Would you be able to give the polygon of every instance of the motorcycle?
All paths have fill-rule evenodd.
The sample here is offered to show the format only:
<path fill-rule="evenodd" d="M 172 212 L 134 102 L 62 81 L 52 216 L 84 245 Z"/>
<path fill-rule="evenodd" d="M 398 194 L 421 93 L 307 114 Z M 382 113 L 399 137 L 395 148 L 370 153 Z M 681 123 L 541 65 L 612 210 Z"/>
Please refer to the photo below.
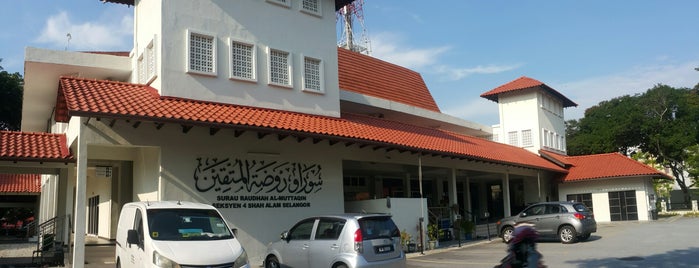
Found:
<path fill-rule="evenodd" d="M 542 260 L 543 256 L 536 248 L 536 240 L 539 236 L 538 232 L 530 224 L 519 224 L 514 228 L 513 237 L 508 244 L 507 254 L 495 268 L 520 268 L 524 267 L 533 268 L 546 268 L 547 266 L 543 264 Z"/>

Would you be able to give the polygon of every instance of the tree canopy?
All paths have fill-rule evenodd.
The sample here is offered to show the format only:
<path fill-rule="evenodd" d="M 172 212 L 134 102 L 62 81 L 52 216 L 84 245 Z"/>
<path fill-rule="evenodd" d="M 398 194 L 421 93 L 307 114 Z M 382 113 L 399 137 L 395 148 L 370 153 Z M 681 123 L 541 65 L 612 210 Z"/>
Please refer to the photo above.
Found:
<path fill-rule="evenodd" d="M 665 85 L 659 84 L 641 94 L 628 95 L 601 102 L 585 111 L 585 116 L 578 120 L 571 120 L 567 122 L 567 150 L 569 155 L 578 155 L 617 152 L 627 155 L 639 152 L 647 153 L 653 156 L 663 166 L 670 168 L 678 184 L 686 194 L 685 202 L 689 202 L 688 188 L 697 185 L 697 179 L 699 172 L 699 102 L 698 89 L 676 88 Z"/>
<path fill-rule="evenodd" d="M 0 65 L 0 130 L 20 130 L 22 108 L 23 86 L 22 88 L 23 78 L 18 72 L 12 74 L 5 71 Z"/>

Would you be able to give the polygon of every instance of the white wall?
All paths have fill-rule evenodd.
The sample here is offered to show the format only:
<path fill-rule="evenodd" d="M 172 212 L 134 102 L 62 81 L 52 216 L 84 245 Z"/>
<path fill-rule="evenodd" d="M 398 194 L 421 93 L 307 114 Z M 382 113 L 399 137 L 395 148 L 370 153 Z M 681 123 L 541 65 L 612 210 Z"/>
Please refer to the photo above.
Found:
<path fill-rule="evenodd" d="M 97 176 L 94 168 L 87 168 L 86 200 L 86 204 L 90 197 L 99 196 L 99 220 L 97 236 L 105 238 L 112 238 L 111 229 L 111 201 L 112 197 L 111 186 L 112 178 Z M 85 210 L 86 220 L 85 218 L 86 226 L 89 226 L 89 210 L 87 206 Z"/>
<path fill-rule="evenodd" d="M 649 206 L 648 194 L 655 194 L 652 185 L 649 189 L 650 178 L 646 177 L 633 177 L 629 178 L 622 178 L 573 182 L 559 184 L 559 200 L 566 200 L 567 195 L 572 194 L 576 194 L 591 193 L 593 201 L 593 209 L 597 222 L 611 222 L 608 193 L 610 192 L 625 191 L 635 190 L 636 198 L 639 221 L 647 221 L 651 219 L 649 212 L 655 208 Z"/>
<path fill-rule="evenodd" d="M 159 76 L 151 85 L 158 89 L 162 95 L 269 108 L 332 116 L 339 116 L 339 85 L 338 81 L 334 1 L 323 0 L 321 16 L 311 15 L 299 10 L 300 1 L 292 1 L 291 8 L 283 7 L 268 1 L 253 0 L 219 1 L 168 0 L 164 1 L 139 1 L 136 10 L 136 54 L 141 53 L 147 44 L 155 37 L 157 48 Z M 216 36 L 216 77 L 186 73 L 187 30 Z M 256 62 L 257 82 L 229 80 L 230 53 L 229 38 L 256 44 L 257 58 Z M 268 85 L 267 47 L 291 53 L 293 75 L 293 88 L 281 88 Z M 323 60 L 324 92 L 320 94 L 302 91 L 303 55 Z M 137 71 L 135 67 L 133 77 L 137 77 Z M 132 59 L 137 62 L 137 56 Z"/>

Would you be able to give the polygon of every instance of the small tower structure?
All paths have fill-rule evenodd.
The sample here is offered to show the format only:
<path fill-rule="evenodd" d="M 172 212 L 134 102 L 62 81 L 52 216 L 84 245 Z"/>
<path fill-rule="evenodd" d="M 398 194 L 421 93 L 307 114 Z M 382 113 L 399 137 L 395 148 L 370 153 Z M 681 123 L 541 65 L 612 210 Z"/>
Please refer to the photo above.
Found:
<path fill-rule="evenodd" d="M 368 55 L 371 55 L 371 46 L 367 30 L 364 23 L 363 4 L 364 4 L 363 0 L 356 0 L 351 3 L 338 10 L 336 15 L 337 33 L 339 33 L 338 40 L 338 46 L 346 49 Z"/>

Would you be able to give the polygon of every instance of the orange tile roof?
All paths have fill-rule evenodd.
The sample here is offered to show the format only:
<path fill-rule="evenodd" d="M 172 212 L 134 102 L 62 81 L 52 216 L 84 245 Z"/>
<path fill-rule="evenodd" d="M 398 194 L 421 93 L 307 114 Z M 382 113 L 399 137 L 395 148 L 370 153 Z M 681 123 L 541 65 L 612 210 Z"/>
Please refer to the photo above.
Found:
<path fill-rule="evenodd" d="M 365 55 L 342 48 L 338 48 L 338 65 L 339 85 L 340 89 L 397 102 L 433 111 L 440 112 L 437 105 L 420 74 L 409 69 Z"/>
<path fill-rule="evenodd" d="M 437 129 L 425 128 L 377 118 L 345 113 L 339 118 L 252 107 L 159 96 L 153 87 L 119 82 L 62 77 L 59 83 L 58 100 L 56 106 L 56 121 L 67 122 L 71 116 L 86 116 L 174 123 L 192 125 L 273 130 L 310 136 L 365 142 L 430 153 L 446 154 L 452 156 L 555 171 L 565 173 L 565 170 L 542 158 L 523 149 L 478 138 L 461 135 Z"/>
<path fill-rule="evenodd" d="M 530 78 L 525 76 L 519 78 L 498 87 L 482 94 L 480 96 L 495 102 L 498 102 L 498 95 L 503 93 L 510 92 L 532 88 L 539 87 L 551 94 L 552 94 L 560 98 L 564 105 L 564 107 L 572 107 L 577 106 L 577 104 L 560 93 L 547 85 L 535 79 Z"/>
<path fill-rule="evenodd" d="M 0 131 L 0 159 L 10 161 L 31 161 L 36 160 L 50 162 L 74 162 L 73 157 L 67 146 L 66 136 L 63 134 L 56 134 L 32 132 Z"/>
<path fill-rule="evenodd" d="M 615 178 L 623 177 L 644 176 L 661 177 L 667 179 L 672 179 L 670 176 L 664 173 L 644 164 L 618 153 L 612 153 L 577 156 L 566 156 L 549 152 L 541 151 L 542 156 L 564 164 L 570 172 L 564 177 L 563 182 L 584 181 L 589 180 Z"/>
<path fill-rule="evenodd" d="M 41 193 L 41 178 L 39 174 L 0 174 L 0 193 Z"/>

